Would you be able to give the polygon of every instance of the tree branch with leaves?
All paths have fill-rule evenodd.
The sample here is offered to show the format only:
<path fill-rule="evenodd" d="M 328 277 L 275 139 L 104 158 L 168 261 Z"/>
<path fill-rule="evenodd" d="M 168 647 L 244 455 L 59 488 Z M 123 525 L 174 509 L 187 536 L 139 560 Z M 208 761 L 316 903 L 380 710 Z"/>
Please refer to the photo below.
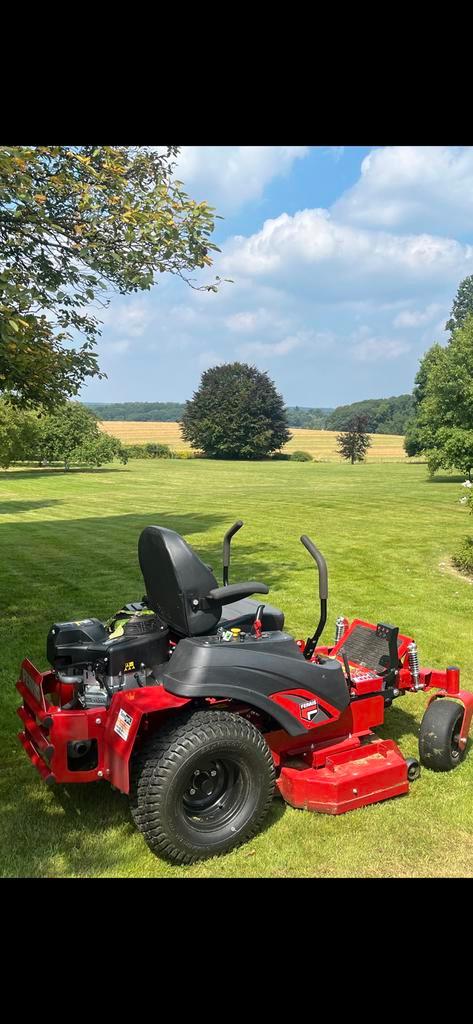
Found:
<path fill-rule="evenodd" d="M 214 228 L 214 210 L 205 202 L 196 202 L 185 193 L 183 183 L 174 176 L 178 147 L 122 147 L 100 146 L 64 147 L 59 146 L 17 147 L 0 146 L 0 391 L 16 404 L 53 406 L 57 401 L 77 394 L 87 377 L 102 377 L 95 348 L 102 327 L 96 312 L 108 305 L 112 291 L 122 295 L 150 289 L 157 274 L 168 273 L 181 277 L 194 288 L 190 275 L 197 269 L 209 268 L 218 247 L 209 240 Z M 203 289 L 217 291 L 220 278 Z"/>

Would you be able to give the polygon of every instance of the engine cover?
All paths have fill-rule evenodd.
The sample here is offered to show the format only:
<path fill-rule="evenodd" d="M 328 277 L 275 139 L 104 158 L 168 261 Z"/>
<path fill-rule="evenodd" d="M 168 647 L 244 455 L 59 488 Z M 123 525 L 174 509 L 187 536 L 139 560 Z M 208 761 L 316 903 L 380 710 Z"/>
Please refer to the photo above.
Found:
<path fill-rule="evenodd" d="M 73 669 L 87 665 L 96 666 L 98 663 L 106 676 L 117 676 L 121 673 L 138 669 L 142 663 L 149 669 L 168 661 L 168 628 L 160 620 L 156 620 L 156 629 L 142 635 L 130 635 L 125 632 L 117 637 L 111 637 L 105 625 L 96 618 L 57 623 L 51 627 L 47 639 L 47 659 L 54 669 L 74 674 Z"/>

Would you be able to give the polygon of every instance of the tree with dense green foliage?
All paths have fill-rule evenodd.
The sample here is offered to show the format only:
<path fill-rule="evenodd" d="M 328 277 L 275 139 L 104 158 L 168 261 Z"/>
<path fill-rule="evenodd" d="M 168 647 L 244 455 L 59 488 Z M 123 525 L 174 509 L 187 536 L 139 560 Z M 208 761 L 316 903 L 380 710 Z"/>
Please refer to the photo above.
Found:
<path fill-rule="evenodd" d="M 445 329 L 453 333 L 458 327 L 463 327 L 468 316 L 473 314 L 473 274 L 462 280 L 459 286 L 451 311 L 450 317 L 445 326 Z"/>
<path fill-rule="evenodd" d="M 101 376 L 95 346 L 101 323 L 90 308 L 107 305 L 110 289 L 123 294 L 151 288 L 156 273 L 168 272 L 188 280 L 193 270 L 210 266 L 215 245 L 208 239 L 214 227 L 213 209 L 204 202 L 195 202 L 184 192 L 182 183 L 174 177 L 176 147 L 86 146 L 0 146 L 0 390 L 20 406 L 41 405 L 53 408 L 57 401 L 77 394 L 86 377 Z M 217 291 L 219 278 L 206 289 Z M 74 337 L 80 337 L 79 347 L 74 347 Z"/>
<path fill-rule="evenodd" d="M 328 408 L 294 407 L 288 406 L 286 409 L 288 423 L 290 427 L 297 427 L 305 429 L 321 430 L 325 428 L 328 415 L 335 410 Z"/>
<path fill-rule="evenodd" d="M 9 402 L 0 399 L 0 466 L 6 470 L 13 462 L 27 460 L 32 457 L 31 453 L 36 450 L 39 428 L 39 421 L 37 415 L 32 412 L 25 412 L 11 406 Z"/>
<path fill-rule="evenodd" d="M 200 386 L 186 406 L 182 421 L 182 434 L 194 449 L 200 449 L 210 458 L 241 459 L 253 459 L 262 458 L 279 449 L 290 439 L 284 402 L 267 373 L 247 364 L 234 362 L 209 369 L 202 374 Z"/>
<path fill-rule="evenodd" d="M 66 470 L 71 464 L 87 464 L 100 465 L 111 461 L 116 457 L 125 463 L 128 459 L 119 440 L 100 431 L 95 414 L 78 402 L 70 401 L 59 406 L 54 413 L 41 417 L 36 441 L 38 458 L 42 461 L 53 462 L 64 462 Z"/>
<path fill-rule="evenodd" d="M 371 446 L 372 442 L 367 430 L 368 420 L 366 416 L 359 415 L 354 417 L 348 425 L 348 429 L 337 436 L 337 450 L 342 458 L 352 463 L 365 461 L 368 448 Z"/>
<path fill-rule="evenodd" d="M 421 380 L 420 399 L 416 405 L 417 412 L 406 437 L 405 446 L 408 455 L 423 453 L 432 474 L 440 468 L 457 469 L 470 476 L 473 466 L 473 315 L 468 315 L 463 326 L 455 330 L 445 347 L 433 346 L 425 355 L 421 365 Z"/>
<path fill-rule="evenodd" d="M 414 401 L 412 395 L 407 394 L 388 398 L 364 400 L 347 405 L 338 407 L 326 418 L 325 429 L 332 430 L 347 431 L 352 420 L 358 416 L 365 417 L 367 424 L 367 429 L 371 433 L 396 434 L 404 434 L 406 425 L 414 412 Z"/>

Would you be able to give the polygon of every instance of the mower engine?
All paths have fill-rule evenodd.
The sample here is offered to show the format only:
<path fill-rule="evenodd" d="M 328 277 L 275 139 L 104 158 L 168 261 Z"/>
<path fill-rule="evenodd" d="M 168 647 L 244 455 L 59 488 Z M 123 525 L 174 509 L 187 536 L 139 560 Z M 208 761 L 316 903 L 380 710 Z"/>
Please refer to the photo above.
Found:
<path fill-rule="evenodd" d="M 139 605 L 127 605 L 108 625 L 95 618 L 53 624 L 47 638 L 47 658 L 60 682 L 66 687 L 71 687 L 71 700 L 63 707 L 89 709 L 99 707 L 108 707 L 114 694 L 121 690 L 128 690 L 156 683 L 157 668 L 168 660 L 168 628 L 156 614 Z"/>

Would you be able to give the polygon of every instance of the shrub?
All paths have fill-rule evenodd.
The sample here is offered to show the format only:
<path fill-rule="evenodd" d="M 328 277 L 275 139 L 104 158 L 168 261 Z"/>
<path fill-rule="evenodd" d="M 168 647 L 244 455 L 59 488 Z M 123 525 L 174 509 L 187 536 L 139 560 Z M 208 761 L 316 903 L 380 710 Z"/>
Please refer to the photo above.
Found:
<path fill-rule="evenodd" d="M 289 461 L 291 457 L 292 456 L 288 453 L 284 452 L 277 451 L 279 452 L 275 452 L 269 457 L 273 460 L 280 461 Z"/>
<path fill-rule="evenodd" d="M 147 459 L 151 457 L 146 450 L 145 445 L 141 444 L 133 444 L 131 445 L 125 445 L 124 449 L 127 455 L 128 459 Z"/>
<path fill-rule="evenodd" d="M 302 462 L 306 462 L 313 461 L 312 456 L 308 452 L 301 450 L 297 450 L 292 452 L 290 456 L 291 461 Z"/>
<path fill-rule="evenodd" d="M 189 459 L 193 459 L 197 457 L 197 453 L 190 450 L 184 449 L 177 450 L 173 450 L 172 457 L 179 459 L 183 459 L 185 460 Z"/>
<path fill-rule="evenodd" d="M 453 555 L 452 561 L 455 566 L 462 571 L 473 575 L 473 537 L 465 537 L 462 544 Z"/>
<path fill-rule="evenodd" d="M 168 445 L 162 443 L 152 442 L 144 445 L 148 457 L 153 458 L 172 458 L 174 453 Z"/>

